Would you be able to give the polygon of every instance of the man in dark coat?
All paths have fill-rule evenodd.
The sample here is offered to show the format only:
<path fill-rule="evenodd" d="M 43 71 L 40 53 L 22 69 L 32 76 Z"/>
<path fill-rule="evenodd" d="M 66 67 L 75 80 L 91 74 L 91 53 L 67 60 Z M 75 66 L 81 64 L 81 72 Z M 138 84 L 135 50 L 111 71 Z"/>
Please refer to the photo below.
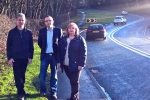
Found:
<path fill-rule="evenodd" d="M 57 51 L 58 43 L 62 35 L 62 30 L 59 28 L 54 28 L 53 24 L 54 24 L 53 18 L 50 16 L 46 16 L 44 20 L 45 22 L 46 27 L 43 28 L 39 30 L 38 44 L 41 49 L 41 54 L 40 58 L 41 62 L 40 69 L 40 76 L 39 74 L 40 80 L 40 94 L 43 95 L 41 96 L 46 95 L 46 85 L 45 81 L 47 69 L 49 64 L 50 64 L 51 72 L 50 86 L 51 90 L 51 98 L 53 99 L 57 99 L 57 60 L 56 62 L 57 58 Z"/>
<path fill-rule="evenodd" d="M 28 64 L 30 64 L 32 61 L 34 49 L 33 44 L 32 34 L 30 30 L 28 30 L 25 26 L 26 19 L 24 14 L 23 13 L 19 13 L 17 19 L 17 26 L 9 31 L 8 37 L 7 40 L 7 52 L 8 64 L 13 67 L 13 71 L 15 80 L 15 84 L 17 89 L 17 93 L 19 96 L 20 100 L 23 100 L 26 94 L 24 90 L 25 76 L 26 69 Z"/>

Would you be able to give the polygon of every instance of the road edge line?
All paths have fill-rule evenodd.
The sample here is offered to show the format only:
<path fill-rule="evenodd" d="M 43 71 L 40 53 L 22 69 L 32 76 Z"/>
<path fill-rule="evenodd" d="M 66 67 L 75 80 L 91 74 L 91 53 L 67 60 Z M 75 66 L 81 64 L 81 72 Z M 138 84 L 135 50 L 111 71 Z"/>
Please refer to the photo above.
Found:
<path fill-rule="evenodd" d="M 109 95 L 101 85 L 100 87 L 100 85 L 96 80 L 87 67 L 88 66 L 84 67 L 84 68 L 92 80 L 98 90 L 104 99 L 105 98 L 107 98 L 103 100 L 112 100 Z"/>

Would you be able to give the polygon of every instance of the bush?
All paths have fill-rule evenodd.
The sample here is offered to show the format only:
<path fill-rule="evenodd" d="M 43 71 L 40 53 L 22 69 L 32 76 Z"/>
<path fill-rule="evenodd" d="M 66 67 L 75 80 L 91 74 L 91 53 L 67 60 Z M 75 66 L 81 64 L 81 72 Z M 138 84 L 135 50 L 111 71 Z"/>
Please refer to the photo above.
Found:
<path fill-rule="evenodd" d="M 4 67 L 6 63 L 6 44 L 7 36 L 8 32 L 12 27 L 13 26 L 10 20 L 7 16 L 3 15 L 0 14 L 0 71 L 3 71 L 4 69 Z"/>

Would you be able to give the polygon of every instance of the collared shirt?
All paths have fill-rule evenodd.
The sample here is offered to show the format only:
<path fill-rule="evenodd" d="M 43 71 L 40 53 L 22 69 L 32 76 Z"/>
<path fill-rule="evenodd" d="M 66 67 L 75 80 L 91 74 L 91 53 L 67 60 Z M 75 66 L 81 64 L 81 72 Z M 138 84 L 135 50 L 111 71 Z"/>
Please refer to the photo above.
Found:
<path fill-rule="evenodd" d="M 47 44 L 46 53 L 53 53 L 53 29 L 49 30 L 51 29 L 47 29 Z"/>

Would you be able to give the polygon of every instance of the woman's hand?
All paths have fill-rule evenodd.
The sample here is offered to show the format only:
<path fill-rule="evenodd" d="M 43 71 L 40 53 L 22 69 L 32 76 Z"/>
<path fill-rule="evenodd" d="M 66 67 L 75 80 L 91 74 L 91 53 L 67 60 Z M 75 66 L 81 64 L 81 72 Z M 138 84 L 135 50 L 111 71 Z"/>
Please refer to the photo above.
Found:
<path fill-rule="evenodd" d="M 82 71 L 81 70 L 84 68 L 82 66 L 78 66 L 78 70 Z"/>
<path fill-rule="evenodd" d="M 60 63 L 57 63 L 57 65 L 60 69 Z"/>

